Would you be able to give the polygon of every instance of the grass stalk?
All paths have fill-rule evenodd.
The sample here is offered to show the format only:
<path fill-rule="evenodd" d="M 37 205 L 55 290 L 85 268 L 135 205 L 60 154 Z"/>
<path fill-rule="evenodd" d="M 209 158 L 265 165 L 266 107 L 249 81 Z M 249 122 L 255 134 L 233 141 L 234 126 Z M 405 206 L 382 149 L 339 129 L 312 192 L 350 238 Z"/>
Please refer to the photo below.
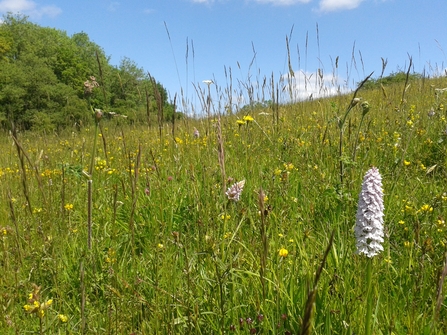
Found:
<path fill-rule="evenodd" d="M 317 286 L 324 267 L 326 262 L 327 257 L 332 247 L 334 236 L 335 230 L 331 234 L 328 245 L 324 253 L 323 258 L 317 271 L 315 277 L 312 289 L 308 293 L 306 302 L 304 310 L 305 310 L 303 318 L 303 322 L 302 326 L 301 335 L 310 335 L 312 332 L 312 326 L 314 313 L 315 303 L 317 291 Z"/>
<path fill-rule="evenodd" d="M 370 78 L 374 72 L 371 72 L 358 86 L 353 95 L 350 103 L 347 108 L 343 118 L 338 120 L 339 134 L 339 170 L 340 184 L 340 188 L 343 188 L 344 178 L 344 167 L 343 148 L 344 126 L 347 118 L 349 114 L 353 107 L 357 105 L 358 101 L 357 96 L 358 92 L 362 87 Z"/>

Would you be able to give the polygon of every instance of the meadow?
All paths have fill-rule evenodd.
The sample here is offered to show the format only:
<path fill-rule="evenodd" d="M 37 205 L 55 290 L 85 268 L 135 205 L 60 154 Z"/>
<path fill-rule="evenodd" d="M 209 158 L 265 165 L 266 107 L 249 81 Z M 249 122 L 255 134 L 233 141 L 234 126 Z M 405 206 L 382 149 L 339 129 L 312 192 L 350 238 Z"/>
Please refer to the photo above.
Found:
<path fill-rule="evenodd" d="M 423 77 L 327 97 L 281 103 L 272 84 L 268 104 L 251 104 L 240 110 L 225 111 L 228 100 L 209 100 L 205 89 L 201 97 L 206 114 L 199 118 L 186 117 L 166 124 L 128 124 L 122 119 L 98 118 L 94 125 L 57 134 L 3 132 L 0 137 L 0 171 L 1 191 L 0 218 L 1 305 L 0 334 L 443 334 L 447 333 L 445 289 L 447 238 L 447 161 L 446 76 Z M 354 229 L 359 194 L 363 177 L 372 166 L 377 167 L 382 177 L 384 197 L 384 251 L 372 259 L 356 253 Z M 246 180 L 238 200 L 229 198 L 226 192 L 232 185 Z M 369 292 L 365 271 L 368 260 L 373 264 Z"/>

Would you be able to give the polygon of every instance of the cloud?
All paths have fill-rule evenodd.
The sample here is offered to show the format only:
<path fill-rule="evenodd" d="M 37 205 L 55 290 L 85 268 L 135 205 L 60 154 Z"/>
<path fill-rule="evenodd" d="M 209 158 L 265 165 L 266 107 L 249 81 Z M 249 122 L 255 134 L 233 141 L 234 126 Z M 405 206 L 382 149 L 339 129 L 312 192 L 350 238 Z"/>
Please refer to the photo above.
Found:
<path fill-rule="evenodd" d="M 361 2 L 365 1 L 363 0 L 321 0 L 319 4 L 319 10 L 325 12 L 335 11 L 342 10 L 350 10 L 355 8 L 359 6 Z"/>
<path fill-rule="evenodd" d="M 280 6 L 285 6 L 297 4 L 302 3 L 302 4 L 311 2 L 313 0 L 253 0 L 260 3 L 267 3 Z"/>
<path fill-rule="evenodd" d="M 0 12 L 11 12 L 15 13 L 25 11 L 34 10 L 36 6 L 36 5 L 33 1 L 25 0 L 3 0 L 1 1 L 0 2 Z"/>
<path fill-rule="evenodd" d="M 352 90 L 348 87 L 347 87 L 345 82 L 340 83 L 341 78 L 334 74 L 323 74 L 322 70 L 318 69 L 316 73 L 306 72 L 302 70 L 298 71 L 291 75 L 289 73 L 282 76 L 282 81 L 284 85 L 283 90 L 284 94 L 287 94 L 292 101 L 298 101 L 323 97 L 333 96 L 339 94 L 346 94 Z"/>
<path fill-rule="evenodd" d="M 47 6 L 38 6 L 36 2 L 31 0 L 0 0 L 0 13 L 3 14 L 10 12 L 14 14 L 20 13 L 35 18 L 39 18 L 43 16 L 47 16 L 54 17 L 60 14 L 62 11 L 59 7 L 51 5 Z"/>

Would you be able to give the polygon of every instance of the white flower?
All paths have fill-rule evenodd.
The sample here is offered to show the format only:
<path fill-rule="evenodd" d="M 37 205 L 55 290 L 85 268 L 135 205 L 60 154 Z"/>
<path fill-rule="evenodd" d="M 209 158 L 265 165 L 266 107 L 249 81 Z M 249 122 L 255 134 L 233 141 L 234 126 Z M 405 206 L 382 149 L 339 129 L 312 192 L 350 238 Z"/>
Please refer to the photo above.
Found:
<path fill-rule="evenodd" d="M 242 180 L 242 181 L 234 183 L 231 187 L 228 188 L 225 194 L 226 194 L 229 200 L 239 201 L 240 196 L 243 190 L 243 188 L 245 184 L 245 180 Z"/>
<path fill-rule="evenodd" d="M 357 253 L 362 254 L 362 253 L 371 258 L 383 251 L 382 244 L 384 240 L 383 225 L 384 210 L 383 199 L 382 178 L 377 168 L 373 167 L 365 175 L 362 185 L 362 189 L 359 195 L 358 209 L 356 216 L 355 236 L 357 241 Z"/>

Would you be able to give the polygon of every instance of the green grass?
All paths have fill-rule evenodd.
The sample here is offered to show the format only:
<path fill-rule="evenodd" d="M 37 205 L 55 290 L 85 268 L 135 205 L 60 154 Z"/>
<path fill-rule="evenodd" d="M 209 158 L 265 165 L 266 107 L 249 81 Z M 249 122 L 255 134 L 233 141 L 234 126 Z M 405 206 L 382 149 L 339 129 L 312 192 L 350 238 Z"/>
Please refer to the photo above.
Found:
<path fill-rule="evenodd" d="M 259 334 L 301 334 L 305 323 L 312 323 L 312 334 L 363 334 L 367 309 L 366 258 L 356 254 L 353 226 L 362 177 L 370 166 L 377 166 L 382 176 L 385 196 L 385 251 L 373 259 L 372 281 L 373 285 L 372 334 L 443 334 L 447 332 L 445 294 L 442 288 L 447 238 L 446 216 L 447 208 L 446 93 L 435 96 L 434 88 L 446 87 L 445 77 L 432 79 L 420 78 L 412 82 L 402 100 L 403 84 L 390 85 L 381 90 L 360 90 L 357 96 L 369 102 L 370 108 L 363 121 L 360 103 L 350 111 L 343 129 L 343 180 L 340 176 L 339 124 L 353 96 L 341 96 L 270 107 L 259 106 L 247 111 L 255 120 L 242 125 L 237 123 L 244 115 L 223 115 L 220 122 L 225 162 L 224 173 L 218 158 L 217 118 L 200 120 L 186 119 L 176 122 L 174 139 L 170 125 L 165 125 L 160 139 L 158 127 L 119 125 L 113 120 L 101 120 L 104 142 L 98 137 L 92 180 L 92 246 L 88 249 L 87 208 L 87 173 L 92 155 L 95 130 L 91 128 L 59 135 L 20 134 L 17 140 L 24 152 L 22 169 L 18 152 L 7 132 L 0 137 L 1 222 L 0 333 L 5 334 L 235 334 L 249 334 L 252 328 Z M 38 302 L 53 301 L 43 317 L 24 311 L 34 284 L 41 287 Z M 222 187 L 246 179 L 240 202 L 228 201 Z M 322 266 L 310 319 L 305 317 L 306 302 L 319 267 Z M 264 211 L 260 213 L 260 188 L 265 192 Z M 194 126 L 200 131 L 201 138 L 193 138 Z M 280 248 L 288 251 L 287 257 L 279 257 Z M 432 107 L 436 113 L 432 118 L 427 113 Z M 326 261 L 322 263 L 328 244 L 329 250 Z"/>

